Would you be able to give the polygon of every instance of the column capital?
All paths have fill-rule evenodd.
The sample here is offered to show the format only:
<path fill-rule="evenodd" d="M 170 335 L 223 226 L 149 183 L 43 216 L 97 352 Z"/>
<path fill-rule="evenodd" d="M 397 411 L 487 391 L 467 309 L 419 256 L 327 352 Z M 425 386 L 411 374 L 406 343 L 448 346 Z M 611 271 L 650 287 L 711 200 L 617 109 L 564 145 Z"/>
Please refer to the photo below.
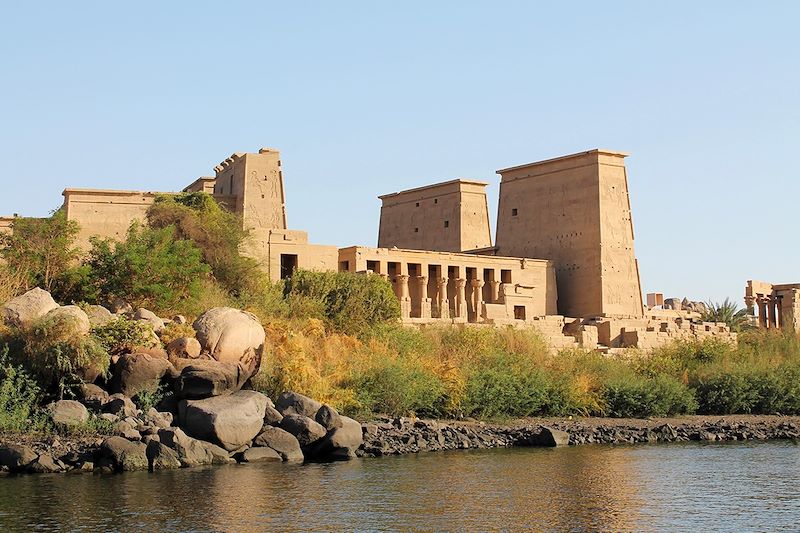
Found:
<path fill-rule="evenodd" d="M 482 280 L 478 279 L 474 279 L 470 280 L 472 288 L 473 287 L 478 288 L 482 288 L 485 284 L 486 283 Z"/>

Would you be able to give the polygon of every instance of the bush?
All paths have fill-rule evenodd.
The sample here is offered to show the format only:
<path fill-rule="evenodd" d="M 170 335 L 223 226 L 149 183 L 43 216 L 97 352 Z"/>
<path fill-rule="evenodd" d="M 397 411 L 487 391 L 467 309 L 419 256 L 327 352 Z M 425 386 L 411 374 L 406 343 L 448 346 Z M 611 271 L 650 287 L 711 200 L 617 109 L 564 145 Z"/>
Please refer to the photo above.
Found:
<path fill-rule="evenodd" d="M 603 388 L 603 398 L 606 408 L 606 415 L 614 417 L 627 417 L 642 418 L 650 416 L 669 416 L 696 412 L 698 406 L 692 390 L 676 379 L 665 375 L 661 375 L 654 378 L 646 379 L 636 376 L 631 376 L 627 379 L 617 379 L 606 384 Z"/>
<path fill-rule="evenodd" d="M 739 413 L 744 414 L 751 413 L 758 400 L 758 391 L 753 387 L 752 376 L 742 372 L 722 372 L 701 379 L 697 382 L 696 387 L 700 413 L 718 415 Z"/>
<path fill-rule="evenodd" d="M 203 263 L 199 249 L 190 241 L 177 238 L 175 229 L 171 227 L 156 229 L 146 228 L 134 223 L 129 230 L 126 241 L 114 243 L 110 240 L 93 239 L 88 261 L 91 283 L 106 299 L 122 298 L 135 307 L 144 307 L 159 312 L 178 312 L 199 298 L 203 280 L 209 273 L 209 267 Z"/>
<path fill-rule="evenodd" d="M 68 388 L 83 382 L 84 372 L 106 374 L 110 363 L 109 354 L 98 339 L 91 335 L 82 335 L 76 332 L 73 324 L 68 317 L 57 316 L 55 317 L 44 317 L 34 322 L 29 328 L 20 330 L 18 334 L 22 350 L 16 354 L 12 352 L 12 357 L 16 355 L 19 363 L 36 378 L 43 389 L 48 391 L 53 390 L 60 398 Z"/>
<path fill-rule="evenodd" d="M 57 210 L 48 218 L 15 218 L 12 224 L 12 234 L 0 235 L 0 258 L 5 260 L 8 270 L 18 276 L 25 291 L 37 286 L 52 292 L 59 278 L 65 274 L 79 257 L 79 249 L 73 245 L 79 230 L 78 223 L 67 220 L 64 210 Z"/>
<path fill-rule="evenodd" d="M 155 229 L 174 228 L 178 238 L 191 241 L 198 247 L 202 254 L 203 261 L 209 265 L 215 279 L 228 291 L 236 297 L 246 297 L 258 294 L 267 279 L 254 259 L 241 255 L 240 250 L 246 243 L 248 232 L 242 228 L 242 222 L 239 217 L 220 206 L 211 195 L 201 192 L 195 192 L 172 195 L 159 195 L 147 213 L 148 224 Z"/>
<path fill-rule="evenodd" d="M 345 272 L 313 272 L 300 270 L 286 280 L 285 294 L 290 306 L 305 306 L 309 318 L 322 318 L 335 331 L 348 334 L 359 335 L 367 334 L 377 325 L 398 319 L 400 315 L 399 303 L 392 290 L 390 283 L 380 276 L 356 274 Z"/>
<path fill-rule="evenodd" d="M 490 357 L 482 362 L 479 367 L 470 373 L 466 385 L 466 391 L 463 407 L 465 416 L 495 417 L 502 416 L 531 416 L 544 414 L 548 411 L 552 385 L 547 375 L 542 370 L 516 365 L 514 359 L 505 354 Z"/>
<path fill-rule="evenodd" d="M 0 432 L 12 432 L 29 431 L 41 427 L 44 421 L 38 408 L 42 395 L 41 390 L 34 379 L 20 366 L 12 364 L 8 356 L 8 348 L 0 349 Z"/>
<path fill-rule="evenodd" d="M 435 373 L 414 361 L 401 357 L 396 358 L 378 358 L 371 360 L 369 364 L 354 371 L 350 378 L 344 385 L 354 389 L 360 410 L 376 413 L 384 413 L 397 416 L 413 414 L 419 416 L 440 416 L 443 412 L 443 407 L 445 390 L 442 383 Z"/>
<path fill-rule="evenodd" d="M 139 320 L 130 320 L 122 316 L 103 325 L 92 327 L 92 335 L 107 353 L 112 355 L 132 352 L 135 347 L 156 347 L 156 339 L 152 327 L 148 322 Z"/>

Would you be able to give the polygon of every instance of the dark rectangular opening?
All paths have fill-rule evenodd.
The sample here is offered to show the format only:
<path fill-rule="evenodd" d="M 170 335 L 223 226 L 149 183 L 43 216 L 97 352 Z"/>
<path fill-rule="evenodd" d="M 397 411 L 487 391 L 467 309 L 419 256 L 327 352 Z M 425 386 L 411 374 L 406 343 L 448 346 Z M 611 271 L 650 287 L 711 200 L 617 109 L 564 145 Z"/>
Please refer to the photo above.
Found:
<path fill-rule="evenodd" d="M 387 267 L 387 274 L 390 280 L 394 280 L 400 273 L 400 262 L 388 262 Z"/>
<path fill-rule="evenodd" d="M 280 275 L 281 279 L 290 278 L 296 270 L 298 266 L 298 256 L 295 254 L 280 254 L 280 269 L 281 267 Z"/>
<path fill-rule="evenodd" d="M 518 209 L 516 208 L 512 208 L 512 216 L 518 216 Z"/>
<path fill-rule="evenodd" d="M 449 220 L 445 220 L 444 222 L 444 226 L 445 228 L 449 228 Z"/>
<path fill-rule="evenodd" d="M 416 277 L 422 275 L 422 266 L 421 264 L 417 264 L 409 263 L 408 266 L 408 275 L 411 277 Z"/>
<path fill-rule="evenodd" d="M 475 268 L 467 267 L 466 270 L 466 279 L 469 280 L 474 280 L 478 279 L 477 276 L 477 269 Z"/>
<path fill-rule="evenodd" d="M 375 273 L 381 273 L 379 272 L 380 268 L 380 264 L 379 261 L 372 261 L 368 260 L 367 263 L 367 270 L 369 270 Z"/>
<path fill-rule="evenodd" d="M 525 320 L 526 318 L 526 310 L 525 306 L 514 306 L 514 318 L 518 320 Z"/>
<path fill-rule="evenodd" d="M 349 261 L 341 261 L 339 265 L 339 270 L 342 272 L 348 272 L 349 270 Z"/>
<path fill-rule="evenodd" d="M 512 277 L 511 270 L 504 269 L 502 270 L 501 271 L 501 282 L 504 283 L 512 283 Z"/>

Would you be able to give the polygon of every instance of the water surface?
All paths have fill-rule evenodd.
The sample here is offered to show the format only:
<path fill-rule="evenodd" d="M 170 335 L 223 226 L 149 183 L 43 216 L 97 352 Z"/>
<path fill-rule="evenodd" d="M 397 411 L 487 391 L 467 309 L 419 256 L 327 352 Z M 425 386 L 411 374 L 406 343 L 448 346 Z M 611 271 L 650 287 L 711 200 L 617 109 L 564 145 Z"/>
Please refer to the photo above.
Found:
<path fill-rule="evenodd" d="M 683 444 L 627 446 L 583 446 L 558 449 L 520 449 L 442 452 L 327 464 L 299 465 L 265 464 L 188 469 L 169 472 L 112 475 L 43 475 L 0 478 L 0 531 L 312 531 L 476 531 L 481 530 L 626 531 L 800 531 L 800 447 L 787 441 L 723 444 Z"/>

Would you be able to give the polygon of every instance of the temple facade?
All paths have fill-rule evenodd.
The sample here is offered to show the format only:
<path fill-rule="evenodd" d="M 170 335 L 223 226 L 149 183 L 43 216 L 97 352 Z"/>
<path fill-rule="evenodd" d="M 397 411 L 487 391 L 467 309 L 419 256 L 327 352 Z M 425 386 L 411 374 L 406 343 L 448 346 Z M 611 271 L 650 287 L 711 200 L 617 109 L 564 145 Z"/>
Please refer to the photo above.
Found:
<path fill-rule="evenodd" d="M 250 235 L 241 252 L 256 259 L 274 282 L 291 276 L 295 270 L 344 271 L 385 277 L 391 284 L 401 306 L 401 320 L 408 325 L 447 324 L 535 327 L 554 348 L 579 346 L 607 351 L 629 348 L 652 348 L 674 339 L 718 336 L 732 341 L 735 337 L 724 324 L 702 323 L 696 315 L 644 308 L 633 243 L 634 235 L 623 152 L 595 150 L 502 169 L 495 243 L 492 239 L 485 182 L 462 178 L 379 196 L 382 205 L 377 247 L 353 246 L 344 248 L 310 243 L 306 231 L 288 228 L 280 152 L 264 147 L 256 153 L 234 153 L 214 168 L 214 177 L 201 176 L 184 188 L 183 192 L 206 192 L 239 217 Z M 63 193 L 66 217 L 81 226 L 77 244 L 87 250 L 92 236 L 122 240 L 133 221 L 145 219 L 147 210 L 158 195 L 171 193 L 66 188 Z M 0 218 L 0 232 L 13 231 L 13 218 Z M 777 324 L 799 316 L 786 310 Z"/>

